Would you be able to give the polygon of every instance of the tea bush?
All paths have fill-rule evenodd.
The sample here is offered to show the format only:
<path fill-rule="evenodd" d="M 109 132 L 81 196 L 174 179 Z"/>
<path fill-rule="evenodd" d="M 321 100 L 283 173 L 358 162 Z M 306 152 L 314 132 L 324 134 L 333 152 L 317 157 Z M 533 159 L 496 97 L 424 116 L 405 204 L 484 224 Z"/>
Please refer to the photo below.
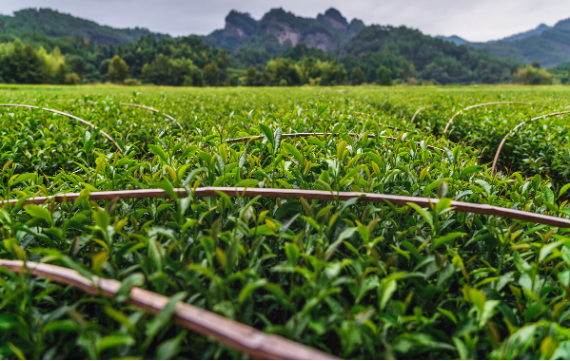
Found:
<path fill-rule="evenodd" d="M 0 212 L 2 235 L 0 258 L 52 263 L 90 275 L 120 280 L 127 286 L 135 285 L 213 311 L 226 317 L 345 358 L 570 358 L 569 318 L 570 246 L 568 230 L 498 217 L 454 212 L 451 199 L 564 217 L 569 215 L 564 172 L 546 168 L 565 164 L 563 139 L 566 135 L 562 120 L 538 123 L 510 139 L 500 164 L 510 169 L 492 177 L 488 161 L 496 141 L 533 112 L 563 108 L 564 94 L 552 89 L 534 93 L 524 88 L 397 90 L 359 89 L 194 89 L 142 88 L 136 91 L 108 87 L 47 89 L 16 87 L 0 93 L 2 103 L 31 104 L 64 111 L 93 123 L 98 129 L 90 129 L 70 119 L 40 110 L 4 108 L 0 117 L 2 161 L 1 192 L 3 199 L 21 199 L 15 206 L 4 205 Z M 113 300 L 93 296 L 55 282 L 0 269 L 0 355 L 6 358 L 244 358 L 240 353 L 171 323 L 168 309 L 154 317 L 122 302 L 129 296 L 125 286 Z M 195 198 L 191 190 L 199 186 L 232 186 L 365 192 L 438 198 L 432 208 L 356 202 L 228 197 Z M 171 193 L 171 199 L 88 201 L 88 194 L 96 191 L 159 188 Z M 477 109 L 456 118 L 449 139 L 441 131 L 453 113 L 467 106 L 497 99 L 535 102 L 536 107 L 511 106 Z M 81 191 L 83 196 L 73 203 L 23 205 L 26 198 Z M 121 102 L 144 104 L 166 112 L 181 122 L 183 129 L 160 114 L 125 106 Z M 107 131 L 123 149 L 122 154 L 97 131 Z M 282 134 L 302 132 L 333 135 L 286 138 Z M 176 197 L 171 188 L 186 187 L 189 197 Z M 240 143 L 227 140 L 250 136 L 265 136 Z M 418 114 L 413 124 L 409 121 L 418 108 L 434 104 Z"/>

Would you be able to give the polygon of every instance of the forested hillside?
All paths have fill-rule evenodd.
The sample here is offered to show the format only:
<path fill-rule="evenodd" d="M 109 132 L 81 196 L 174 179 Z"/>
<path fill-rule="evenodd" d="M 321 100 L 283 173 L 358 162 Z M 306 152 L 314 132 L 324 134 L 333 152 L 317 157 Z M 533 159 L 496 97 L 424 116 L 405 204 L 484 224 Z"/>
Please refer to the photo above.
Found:
<path fill-rule="evenodd" d="M 49 9 L 35 9 L 31 8 L 14 12 L 13 16 L 0 15 L 0 41 L 14 40 L 28 34 L 36 33 L 49 37 L 60 37 L 77 36 L 97 44 L 115 45 L 132 43 L 141 37 L 150 35 L 159 38 L 167 35 L 153 33 L 147 29 L 141 28 L 128 29 L 130 28 L 120 29 L 100 25 L 94 22 L 76 17 Z"/>
<path fill-rule="evenodd" d="M 486 51 L 496 56 L 503 58 L 511 59 L 520 63 L 530 63 L 536 61 L 540 63 L 543 67 L 551 68 L 570 61 L 570 18 L 565 20 L 561 20 L 552 27 L 542 24 L 536 28 L 528 31 L 510 36 L 499 40 L 482 43 L 471 43 L 457 36 L 445 37 L 438 37 L 458 45 L 465 44 L 472 48 Z"/>
<path fill-rule="evenodd" d="M 384 66 L 390 69 L 395 78 L 403 79 L 414 78 L 435 81 L 440 84 L 461 83 L 497 83 L 509 80 L 514 63 L 507 60 L 499 59 L 484 52 L 471 49 L 465 46 L 458 46 L 449 42 L 427 36 L 418 31 L 404 27 L 376 26 L 369 26 L 348 42 L 344 48 L 341 60 L 349 72 L 359 66 L 367 76 L 367 81 L 374 81 L 374 71 L 380 66 Z"/>
<path fill-rule="evenodd" d="M 524 62 L 529 63 L 533 61 L 538 61 L 543 67 L 551 67 L 570 61 L 570 18 L 557 23 L 553 28 L 543 31 L 538 35 L 532 35 L 515 41 L 479 44 L 475 44 L 474 47 L 485 50 L 495 55 L 505 58 L 509 57 L 519 62 Z"/>
<path fill-rule="evenodd" d="M 281 9 L 273 9 L 257 21 L 246 14 L 233 11 L 226 17 L 226 26 L 208 36 L 164 37 L 141 29 L 129 30 L 113 29 L 50 10 L 23 10 L 10 17 L 2 17 L 4 42 L 0 47 L 0 78 L 5 83 L 49 83 L 74 84 L 110 81 L 131 84 L 147 83 L 161 85 L 233 85 L 255 86 L 274 85 L 289 86 L 306 84 L 319 85 L 330 85 L 374 83 L 382 85 L 401 84 L 438 84 L 507 83 L 524 79 L 523 84 L 551 84 L 554 78 L 544 71 L 538 72 L 536 68 L 527 68 L 511 60 L 501 59 L 486 52 L 428 36 L 411 28 L 372 25 L 366 26 L 356 18 L 349 22 L 340 12 L 331 8 L 314 19 L 298 17 Z"/>

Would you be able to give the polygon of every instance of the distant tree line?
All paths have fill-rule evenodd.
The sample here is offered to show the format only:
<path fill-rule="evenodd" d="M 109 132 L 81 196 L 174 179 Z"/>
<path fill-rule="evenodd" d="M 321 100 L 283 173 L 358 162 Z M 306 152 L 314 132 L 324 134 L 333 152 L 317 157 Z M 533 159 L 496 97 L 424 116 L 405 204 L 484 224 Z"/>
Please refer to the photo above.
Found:
<path fill-rule="evenodd" d="M 222 49 L 209 48 L 198 36 L 157 39 L 151 36 L 142 37 L 137 41 L 126 45 L 114 46 L 97 45 L 77 37 L 61 38 L 49 38 L 34 34 L 0 44 L 0 83 L 52 84 L 77 84 L 103 82 L 110 82 L 130 85 L 145 84 L 176 86 L 284 86 L 317 85 L 330 86 L 347 84 L 358 85 L 369 83 L 387 86 L 394 84 L 441 84 L 477 82 L 485 83 L 514 82 L 524 84 L 552 84 L 554 76 L 537 64 L 524 67 L 479 59 L 468 75 L 461 73 L 464 65 L 450 59 L 428 63 L 429 57 L 411 62 L 401 54 L 403 50 L 384 46 L 376 50 L 373 45 L 360 44 L 358 56 L 346 54 L 339 57 L 301 45 L 278 48 L 280 52 L 272 53 L 266 48 L 242 48 L 232 53 Z M 421 71 L 416 71 L 416 64 L 420 67 Z"/>

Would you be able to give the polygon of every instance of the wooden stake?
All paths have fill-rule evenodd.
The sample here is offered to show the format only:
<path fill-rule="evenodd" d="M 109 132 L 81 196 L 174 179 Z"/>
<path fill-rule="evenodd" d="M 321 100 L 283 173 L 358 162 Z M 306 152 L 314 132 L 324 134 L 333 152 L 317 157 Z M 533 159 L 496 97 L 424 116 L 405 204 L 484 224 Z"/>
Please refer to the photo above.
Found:
<path fill-rule="evenodd" d="M 173 318 L 173 322 L 206 336 L 257 359 L 338 359 L 333 356 L 323 352 L 286 339 L 276 335 L 268 335 L 254 328 L 186 303 L 179 302 L 176 306 Z M 0 259 L 0 265 L 14 272 L 28 272 L 37 276 L 53 280 L 63 284 L 70 285 L 94 296 L 98 296 L 102 293 L 108 298 L 113 298 L 121 286 L 121 282 L 111 279 L 104 279 L 93 276 L 92 281 L 80 275 L 77 271 L 66 268 L 43 263 L 28 262 Z M 130 293 L 130 297 L 127 303 L 154 315 L 158 314 L 166 305 L 170 301 L 168 297 L 133 286 Z"/>
<path fill-rule="evenodd" d="M 194 190 L 195 197 L 217 197 L 219 192 L 235 197 L 254 197 L 259 196 L 267 198 L 282 198 L 327 200 L 331 201 L 336 200 L 344 201 L 359 197 L 359 201 L 378 203 L 389 203 L 400 206 L 405 206 L 410 202 L 424 208 L 429 208 L 440 200 L 427 198 L 371 193 L 347 192 L 333 192 L 314 190 L 280 189 L 272 188 L 217 187 L 201 187 Z M 451 205 L 456 211 L 461 212 L 503 217 L 563 228 L 570 228 L 570 220 L 563 218 L 488 205 L 456 201 L 452 201 Z M 131 190 L 95 192 L 89 195 L 89 200 L 102 200 L 144 198 L 171 198 L 163 189 L 139 189 Z M 26 200 L 23 204 L 42 204 L 49 201 L 60 202 L 71 202 L 79 197 L 81 193 L 67 193 L 49 197 L 37 197 Z M 181 187 L 173 190 L 180 196 L 186 196 L 186 190 Z M 10 204 L 15 205 L 19 199 L 1 201 L 1 205 Z"/>
<path fill-rule="evenodd" d="M 461 110 L 455 114 L 453 116 L 448 122 L 444 130 L 444 133 L 447 133 L 448 129 L 455 118 L 457 116 L 463 112 L 464 111 L 479 107 L 481 107 L 491 105 L 513 104 L 522 105 L 535 105 L 531 103 L 510 102 L 489 102 L 491 103 L 486 103 L 473 105 L 465 108 Z"/>
<path fill-rule="evenodd" d="M 39 109 L 57 114 L 62 115 L 75 120 L 81 123 L 89 126 L 94 129 L 96 128 L 93 124 L 73 115 L 67 113 L 52 109 L 47 108 L 43 108 L 35 106 L 19 104 L 0 104 L 0 106 L 7 107 L 22 107 L 30 109 Z M 115 145 L 121 154 L 124 154 L 122 150 L 115 140 L 111 137 L 105 132 L 101 130 L 98 131 Z"/>
<path fill-rule="evenodd" d="M 502 140 L 498 148 L 494 158 L 491 175 L 494 175 L 496 170 L 496 166 L 502 149 L 508 137 L 512 135 L 516 130 L 526 124 L 527 123 L 526 121 L 519 124 L 510 131 Z M 570 113 L 570 111 L 565 111 L 561 112 L 553 113 L 534 118 L 528 121 L 528 123 L 533 122 L 540 119 L 544 119 L 544 118 L 557 116 Z"/>

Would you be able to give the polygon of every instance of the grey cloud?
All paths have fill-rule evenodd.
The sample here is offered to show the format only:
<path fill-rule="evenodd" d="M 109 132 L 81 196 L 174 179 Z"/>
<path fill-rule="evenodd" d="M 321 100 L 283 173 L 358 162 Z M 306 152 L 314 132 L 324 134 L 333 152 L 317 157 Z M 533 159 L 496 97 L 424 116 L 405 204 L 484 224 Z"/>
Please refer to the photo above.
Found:
<path fill-rule="evenodd" d="M 291 0 L 285 1 L 265 0 L 108 0 L 88 1 L 84 0 L 3 0 L 0 4 L 0 13 L 9 14 L 16 10 L 26 7 L 49 7 L 107 25 L 118 27 L 130 27 L 139 26 L 174 35 L 205 34 L 224 26 L 224 18 L 230 10 L 235 9 L 244 12 L 249 12 L 254 18 L 259 18 L 271 8 L 281 7 L 300 16 L 313 17 L 332 6 L 338 9 L 349 19 L 356 17 L 368 24 L 404 25 L 415 28 L 432 35 L 458 35 L 472 41 L 486 41 L 510 35 L 536 27 L 540 23 L 553 25 L 556 21 L 570 17 L 570 3 L 566 0 L 539 1 L 535 0 L 353 0 Z"/>

